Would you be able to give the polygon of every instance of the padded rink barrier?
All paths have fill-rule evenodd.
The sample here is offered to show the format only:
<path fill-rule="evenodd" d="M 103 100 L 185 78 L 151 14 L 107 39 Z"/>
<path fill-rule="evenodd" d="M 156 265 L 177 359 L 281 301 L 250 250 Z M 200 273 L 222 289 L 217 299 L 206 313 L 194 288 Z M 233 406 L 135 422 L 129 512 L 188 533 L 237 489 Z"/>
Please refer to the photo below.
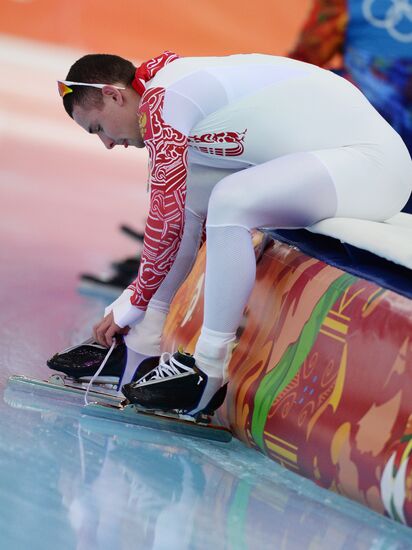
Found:
<path fill-rule="evenodd" d="M 405 524 L 412 526 L 412 300 L 302 253 L 293 246 L 272 239 L 258 262 L 256 283 L 246 308 L 243 326 L 239 330 L 240 338 L 229 366 L 229 389 L 227 398 L 218 415 L 222 423 L 230 427 L 236 437 L 293 471 L 312 480 L 319 485 L 350 498 Z M 180 344 L 193 353 L 202 323 L 205 251 L 203 246 L 192 272 L 174 299 L 164 334 L 164 350 L 174 350 Z M 254 236 L 256 251 L 261 245 L 262 233 Z"/>

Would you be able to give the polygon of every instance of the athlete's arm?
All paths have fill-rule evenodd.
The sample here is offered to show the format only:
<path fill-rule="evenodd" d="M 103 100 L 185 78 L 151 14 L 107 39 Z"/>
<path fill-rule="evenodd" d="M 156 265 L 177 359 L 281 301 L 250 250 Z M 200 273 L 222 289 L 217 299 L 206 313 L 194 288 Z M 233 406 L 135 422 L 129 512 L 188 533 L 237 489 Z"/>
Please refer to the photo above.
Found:
<path fill-rule="evenodd" d="M 187 161 L 187 136 L 166 123 L 162 117 L 165 92 L 164 88 L 151 88 L 144 95 L 139 110 L 140 124 L 145 144 L 149 152 L 150 170 L 150 209 L 147 221 L 139 271 L 137 279 L 128 287 L 132 294 L 129 302 L 123 302 L 113 309 L 115 323 L 120 327 L 135 324 L 143 315 L 151 298 L 158 288 L 175 260 L 183 233 L 184 223 L 184 210 L 186 191 Z"/>
<path fill-rule="evenodd" d="M 99 343 L 110 345 L 111 337 L 123 327 L 135 325 L 143 319 L 148 303 L 159 287 L 175 261 L 184 229 L 184 213 L 186 192 L 188 134 L 191 130 L 207 113 L 212 112 L 221 107 L 227 99 L 220 83 L 211 75 L 194 73 L 182 79 L 166 90 L 160 87 L 152 88 L 144 93 L 139 111 L 142 134 L 149 152 L 151 193 L 150 210 L 147 222 L 138 278 L 106 312 L 110 319 L 104 319 L 94 328 L 95 334 L 102 325 L 106 333 L 100 335 Z"/>
<path fill-rule="evenodd" d="M 149 153 L 151 197 L 150 202 L 150 210 L 147 222 L 138 278 L 124 292 L 126 299 L 118 300 L 113 310 L 113 319 L 117 326 L 122 327 L 134 325 L 141 320 L 149 302 L 169 272 L 176 259 L 184 231 L 185 219 L 184 215 L 186 196 L 188 137 L 192 128 L 204 117 L 207 111 L 212 111 L 219 107 L 224 100 L 220 84 L 208 78 L 201 87 L 198 75 L 189 75 L 166 90 L 160 87 L 152 88 L 145 92 L 139 110 L 142 134 Z M 193 261 L 193 254 L 190 261 L 176 268 L 176 272 L 187 272 L 187 265 Z"/>

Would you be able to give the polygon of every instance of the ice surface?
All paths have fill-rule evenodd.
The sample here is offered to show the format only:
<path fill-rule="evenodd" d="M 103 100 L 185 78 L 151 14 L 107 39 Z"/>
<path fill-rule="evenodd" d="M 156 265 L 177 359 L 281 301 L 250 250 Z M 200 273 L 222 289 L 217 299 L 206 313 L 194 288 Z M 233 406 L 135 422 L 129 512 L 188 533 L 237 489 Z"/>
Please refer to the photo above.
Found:
<path fill-rule="evenodd" d="M 109 261 L 133 253 L 134 244 L 115 230 L 122 221 L 142 229 L 145 198 L 145 157 L 131 149 L 120 153 L 87 148 L 82 143 L 95 138 L 74 132 L 70 121 L 53 114 L 53 123 L 59 130 L 59 140 L 46 133 L 40 122 L 54 109 L 41 103 L 41 95 L 21 113 L 21 108 L 0 85 L 0 116 L 7 110 L 8 130 L 0 135 L 0 214 L 0 441 L 0 550 L 131 549 L 157 550 L 216 549 L 391 549 L 412 548 L 411 531 L 350 501 L 319 488 L 236 441 L 229 444 L 217 444 L 83 416 L 79 405 L 45 399 L 35 394 L 14 392 L 6 388 L 7 377 L 14 373 L 40 377 L 47 376 L 46 359 L 58 350 L 89 336 L 91 326 L 102 314 L 104 303 L 75 293 L 78 272 L 104 269 Z"/>

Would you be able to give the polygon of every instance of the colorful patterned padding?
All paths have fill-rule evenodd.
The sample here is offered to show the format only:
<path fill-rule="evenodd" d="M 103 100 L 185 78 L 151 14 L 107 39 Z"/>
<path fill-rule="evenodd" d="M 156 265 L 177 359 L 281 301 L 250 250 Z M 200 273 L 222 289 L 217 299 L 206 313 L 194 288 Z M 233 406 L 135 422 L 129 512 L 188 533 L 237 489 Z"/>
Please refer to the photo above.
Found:
<path fill-rule="evenodd" d="M 273 241 L 258 263 L 256 285 L 246 308 L 244 326 L 239 329 L 240 338 L 230 364 L 230 380 L 228 396 L 218 415 L 223 422 L 230 426 L 237 437 L 293 471 L 311 479 L 321 486 L 342 494 L 406 524 L 412 525 L 412 301 L 373 283 L 351 275 L 304 254 L 289 245 Z M 175 349 L 180 344 L 193 353 L 202 322 L 205 252 L 203 248 L 191 274 L 175 298 L 167 323 L 164 340 L 165 349 Z M 255 237 L 257 245 L 261 235 Z"/>

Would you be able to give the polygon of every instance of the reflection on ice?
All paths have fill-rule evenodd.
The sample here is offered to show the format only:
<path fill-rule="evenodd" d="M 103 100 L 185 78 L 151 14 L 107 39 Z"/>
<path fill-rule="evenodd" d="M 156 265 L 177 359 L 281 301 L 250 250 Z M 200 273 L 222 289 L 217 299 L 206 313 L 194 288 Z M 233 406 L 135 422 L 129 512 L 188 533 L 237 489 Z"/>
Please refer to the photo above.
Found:
<path fill-rule="evenodd" d="M 235 441 L 228 444 L 209 442 L 95 418 L 82 414 L 80 403 L 71 404 L 6 387 L 2 406 L 1 473 L 0 507 L 4 512 L 0 518 L 1 548 L 66 548 L 87 549 L 140 548 L 145 549 L 260 548 L 366 548 L 408 548 L 409 530 L 349 501 L 325 491 L 285 470 L 263 456 Z"/>

